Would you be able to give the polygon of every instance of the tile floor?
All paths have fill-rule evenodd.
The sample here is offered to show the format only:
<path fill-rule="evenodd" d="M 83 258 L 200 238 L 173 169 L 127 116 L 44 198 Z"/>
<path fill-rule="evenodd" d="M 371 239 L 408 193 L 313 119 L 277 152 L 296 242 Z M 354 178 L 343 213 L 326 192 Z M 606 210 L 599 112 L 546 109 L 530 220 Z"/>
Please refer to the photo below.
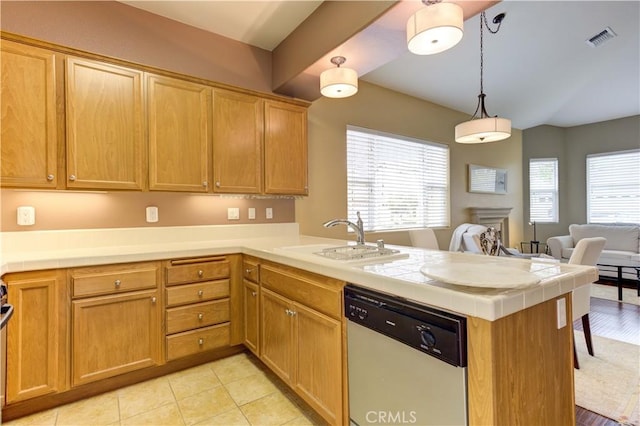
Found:
<path fill-rule="evenodd" d="M 137 425 L 169 426 L 186 425 L 317 425 L 325 423 L 313 411 L 251 354 L 244 353 L 158 378 L 8 422 L 2 422 L 4 426 L 36 425 L 45 426 L 71 425 L 76 426 L 118 425 L 122 426 Z"/>

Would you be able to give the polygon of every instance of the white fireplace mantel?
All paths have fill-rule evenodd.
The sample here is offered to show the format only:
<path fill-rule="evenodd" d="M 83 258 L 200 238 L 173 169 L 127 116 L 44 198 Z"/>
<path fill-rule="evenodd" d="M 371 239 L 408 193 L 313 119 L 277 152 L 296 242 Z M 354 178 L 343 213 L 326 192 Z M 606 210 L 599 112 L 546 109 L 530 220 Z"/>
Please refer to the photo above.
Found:
<path fill-rule="evenodd" d="M 509 245 L 509 215 L 513 207 L 470 207 L 469 210 L 471 214 L 471 223 L 472 223 L 496 227 L 501 233 L 503 243 Z"/>

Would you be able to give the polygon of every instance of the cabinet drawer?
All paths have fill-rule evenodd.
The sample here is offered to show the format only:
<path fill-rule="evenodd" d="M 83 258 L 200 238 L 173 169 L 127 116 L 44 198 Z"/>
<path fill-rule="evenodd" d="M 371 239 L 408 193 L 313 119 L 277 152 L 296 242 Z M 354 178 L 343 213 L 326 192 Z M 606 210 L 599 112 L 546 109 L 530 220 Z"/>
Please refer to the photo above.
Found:
<path fill-rule="evenodd" d="M 229 297 L 229 279 L 212 281 L 193 284 L 189 284 L 170 287 L 166 289 L 166 303 L 168 307 L 193 303 L 222 298 Z"/>
<path fill-rule="evenodd" d="M 157 287 L 158 266 L 155 264 L 147 264 L 143 265 L 130 267 L 122 266 L 115 268 L 108 267 L 100 268 L 91 268 L 75 269 L 71 271 L 72 294 L 74 298 L 108 294 L 125 292 L 135 290 L 139 290 Z"/>
<path fill-rule="evenodd" d="M 167 309 L 166 313 L 167 323 L 167 334 L 170 334 L 229 321 L 229 299 L 202 303 Z"/>
<path fill-rule="evenodd" d="M 198 263 L 180 264 L 172 263 L 172 265 L 167 267 L 167 285 L 174 285 L 184 283 L 206 281 L 228 278 L 230 274 L 230 269 L 229 262 L 222 257 L 221 260 Z"/>
<path fill-rule="evenodd" d="M 257 283 L 259 282 L 259 263 L 256 261 L 247 259 L 243 259 L 243 275 L 244 279 Z"/>
<path fill-rule="evenodd" d="M 340 319 L 342 314 L 342 282 L 331 278 L 315 275 L 298 273 L 297 271 L 282 268 L 276 268 L 269 265 L 262 264 L 260 268 L 261 284 L 266 288 L 268 288 L 284 296 L 337 319 Z M 320 282 L 321 278 L 326 284 Z"/>
<path fill-rule="evenodd" d="M 230 344 L 230 325 L 227 323 L 172 335 L 166 338 L 167 346 L 167 359 L 170 361 L 175 359 L 205 351 L 227 346 Z"/>

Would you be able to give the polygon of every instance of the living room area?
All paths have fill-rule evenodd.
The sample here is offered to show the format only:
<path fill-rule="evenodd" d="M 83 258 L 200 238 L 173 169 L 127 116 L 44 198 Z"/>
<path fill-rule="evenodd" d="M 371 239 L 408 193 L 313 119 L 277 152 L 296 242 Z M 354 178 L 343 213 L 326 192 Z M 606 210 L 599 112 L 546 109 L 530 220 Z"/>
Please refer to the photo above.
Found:
<path fill-rule="evenodd" d="M 523 131 L 524 224 L 524 240 L 539 241 L 540 250 L 562 261 L 567 262 L 575 245 L 581 238 L 602 237 L 608 239 L 598 260 L 600 279 L 591 286 L 589 318 L 589 326 L 592 337 L 593 355 L 589 355 L 581 319 L 574 321 L 574 336 L 580 368 L 575 370 L 577 424 L 638 424 L 638 361 L 640 357 L 640 271 L 639 237 L 640 207 L 640 116 L 619 119 L 575 127 L 563 128 L 545 125 Z"/>

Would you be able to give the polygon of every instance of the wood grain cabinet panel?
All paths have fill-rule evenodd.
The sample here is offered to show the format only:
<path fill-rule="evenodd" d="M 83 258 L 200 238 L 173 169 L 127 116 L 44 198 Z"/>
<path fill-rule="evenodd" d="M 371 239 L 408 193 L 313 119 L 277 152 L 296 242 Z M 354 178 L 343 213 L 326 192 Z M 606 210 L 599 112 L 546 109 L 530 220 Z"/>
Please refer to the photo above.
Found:
<path fill-rule="evenodd" d="M 1 87 L 0 91 L 1 127 L 0 148 L 1 170 L 0 183 L 4 187 L 56 188 L 58 179 L 57 172 L 57 134 L 55 56 L 54 52 L 5 40 L 0 45 Z"/>
<path fill-rule="evenodd" d="M 144 184 L 143 177 L 146 173 L 146 159 L 143 155 L 144 137 L 143 91 L 142 72 L 136 70 L 99 62 L 69 57 L 66 62 L 67 175 L 67 188 L 142 190 Z"/>
<path fill-rule="evenodd" d="M 162 336 L 160 327 L 161 321 L 160 314 L 159 289 L 106 296 L 76 300 L 72 301 L 73 323 L 72 354 L 72 384 L 76 386 L 136 370 L 142 368 L 161 364 L 161 346 Z"/>
<path fill-rule="evenodd" d="M 282 379 L 289 385 L 293 385 L 295 381 L 296 355 L 294 338 L 293 317 L 289 314 L 291 301 L 267 289 L 262 288 L 260 295 L 261 321 L 261 360 Z"/>
<path fill-rule="evenodd" d="M 175 333 L 229 321 L 229 299 L 220 300 L 200 303 L 167 309 L 166 315 L 167 321 L 167 334 Z"/>
<path fill-rule="evenodd" d="M 211 87 L 173 78 L 155 75 L 147 75 L 147 81 L 149 160 L 149 190 L 207 192 L 209 184 L 209 141 L 210 135 L 209 110 Z"/>
<path fill-rule="evenodd" d="M 223 280 L 213 281 L 199 283 L 168 287 L 166 290 L 166 306 L 171 307 L 190 303 L 194 303 L 226 297 L 230 296 L 230 281 L 227 279 Z"/>
<path fill-rule="evenodd" d="M 187 356 L 227 346 L 230 344 L 230 326 L 228 322 L 223 324 L 201 328 L 171 335 L 166 337 L 167 345 L 167 360 L 172 361 Z"/>
<path fill-rule="evenodd" d="M 307 109 L 302 107 L 282 102 L 272 101 L 265 101 L 264 170 L 265 179 L 264 192 L 270 194 L 308 195 L 308 180 L 307 121 Z"/>
<path fill-rule="evenodd" d="M 260 341 L 259 337 L 260 311 L 260 295 L 259 297 L 260 289 L 259 285 L 246 280 L 244 280 L 243 290 L 244 308 L 244 344 L 255 354 L 259 356 Z"/>
<path fill-rule="evenodd" d="M 47 394 L 64 391 L 68 387 L 66 377 L 67 373 L 66 364 L 68 354 L 66 344 L 68 325 L 68 318 L 64 287 L 64 273 L 55 271 L 45 271 L 8 274 L 3 277 L 8 286 L 9 302 L 14 305 L 15 312 L 7 329 L 7 370 L 6 399 L 8 404 Z"/>
<path fill-rule="evenodd" d="M 262 172 L 263 112 L 264 101 L 256 96 L 216 89 L 214 93 L 213 110 L 213 158 L 214 192 L 223 193 L 250 193 L 257 194 L 262 192 Z"/>

